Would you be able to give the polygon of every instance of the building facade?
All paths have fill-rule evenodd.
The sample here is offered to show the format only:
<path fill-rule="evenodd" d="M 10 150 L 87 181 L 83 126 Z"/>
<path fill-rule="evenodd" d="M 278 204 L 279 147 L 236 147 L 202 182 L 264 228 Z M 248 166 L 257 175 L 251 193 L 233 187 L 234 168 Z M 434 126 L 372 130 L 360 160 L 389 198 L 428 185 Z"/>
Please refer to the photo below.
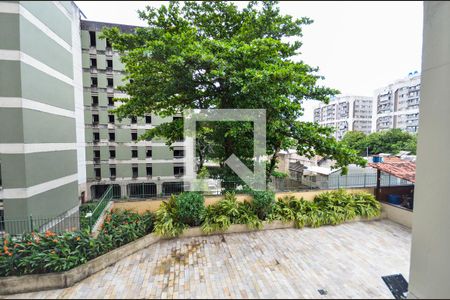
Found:
<path fill-rule="evenodd" d="M 84 111 L 86 146 L 85 150 L 87 183 L 86 195 L 87 199 L 100 197 L 109 185 L 113 186 L 115 197 L 149 197 L 181 191 L 183 187 L 182 177 L 184 173 L 184 147 L 182 141 L 174 143 L 171 150 L 162 140 L 138 141 L 138 137 L 147 130 L 164 122 L 171 122 L 173 118 L 163 118 L 153 115 L 120 120 L 110 111 L 121 104 L 112 100 L 116 98 L 126 98 L 126 95 L 117 90 L 118 86 L 123 85 L 125 77 L 124 66 L 121 62 L 119 53 L 113 50 L 110 44 L 104 39 L 98 38 L 103 27 L 117 27 L 123 32 L 134 32 L 135 27 L 131 26 L 81 20 L 82 59 L 84 100 Z"/>
<path fill-rule="evenodd" d="M 420 76 L 419 72 L 409 73 L 409 76 L 386 86 L 375 91 L 374 100 L 372 130 L 375 132 L 394 128 L 398 128 L 411 133 L 417 133 L 419 122 L 420 85 Z"/>
<path fill-rule="evenodd" d="M 359 96 L 338 96 L 331 98 L 329 104 L 320 103 L 318 107 L 314 111 L 314 122 L 331 127 L 335 129 L 335 136 L 338 140 L 342 139 L 347 131 L 360 131 L 367 134 L 371 132 L 372 122 L 372 103 L 373 99 L 371 97 Z"/>
<path fill-rule="evenodd" d="M 85 187 L 83 109 L 81 51 L 79 30 L 80 22 L 80 11 L 72 2 L 62 1 L 43 2 L 23 1 L 2 2 L 0 4 L 0 176 L 0 219 L 11 220 L 22 220 L 32 215 L 49 217 L 78 215 L 79 195 Z"/>

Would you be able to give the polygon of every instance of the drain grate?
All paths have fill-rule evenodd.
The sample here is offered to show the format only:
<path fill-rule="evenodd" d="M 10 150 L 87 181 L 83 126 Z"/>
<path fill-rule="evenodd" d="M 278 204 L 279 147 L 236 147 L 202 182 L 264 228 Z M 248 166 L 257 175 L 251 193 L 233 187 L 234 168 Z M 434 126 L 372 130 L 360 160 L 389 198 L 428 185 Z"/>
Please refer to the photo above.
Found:
<path fill-rule="evenodd" d="M 327 295 L 328 294 L 327 290 L 323 289 L 318 289 L 319 294 L 322 295 Z"/>
<path fill-rule="evenodd" d="M 394 274 L 396 275 L 382 276 L 383 280 L 388 287 L 395 298 L 396 299 L 406 299 L 407 297 L 408 287 L 408 283 L 405 279 L 402 274 Z"/>

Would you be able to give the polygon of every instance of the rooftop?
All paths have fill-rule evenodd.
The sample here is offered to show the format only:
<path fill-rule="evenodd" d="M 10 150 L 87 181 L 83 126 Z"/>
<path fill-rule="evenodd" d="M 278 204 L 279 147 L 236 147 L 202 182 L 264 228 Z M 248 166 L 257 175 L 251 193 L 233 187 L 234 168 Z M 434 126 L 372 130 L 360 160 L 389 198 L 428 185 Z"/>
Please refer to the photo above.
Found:
<path fill-rule="evenodd" d="M 410 245 L 411 234 L 409 229 L 387 220 L 348 223 L 337 226 L 327 226 L 316 228 L 268 230 L 249 233 L 218 235 L 201 237 L 166 240 L 142 250 L 119 261 L 114 265 L 86 279 L 71 288 L 8 296 L 24 298 L 198 298 L 394 298 L 380 276 L 402 273 L 405 278 L 409 278 Z M 326 290 L 327 295 L 320 295 L 319 289 Z"/>
<path fill-rule="evenodd" d="M 415 162 L 404 160 L 400 158 L 396 157 L 384 157 L 383 162 L 379 163 L 369 163 L 368 165 L 381 171 L 392 175 L 399 178 L 415 183 L 416 166 Z"/>

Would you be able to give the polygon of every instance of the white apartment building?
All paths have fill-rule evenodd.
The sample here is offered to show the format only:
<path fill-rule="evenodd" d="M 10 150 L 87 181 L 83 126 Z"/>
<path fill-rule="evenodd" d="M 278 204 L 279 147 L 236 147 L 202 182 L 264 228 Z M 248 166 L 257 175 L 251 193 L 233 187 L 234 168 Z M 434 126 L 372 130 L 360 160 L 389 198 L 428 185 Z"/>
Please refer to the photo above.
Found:
<path fill-rule="evenodd" d="M 372 106 L 373 98 L 364 96 L 340 95 L 331 98 L 329 104 L 320 103 L 318 107 L 314 111 L 314 121 L 322 125 L 335 128 L 335 138 L 339 140 L 344 136 L 347 131 L 360 131 L 369 134 L 372 128 Z"/>
<path fill-rule="evenodd" d="M 410 73 L 407 77 L 396 81 L 382 88 L 376 90 L 374 96 L 372 132 L 395 128 L 399 128 L 405 131 L 413 133 L 417 132 L 419 120 L 420 84 L 420 75 L 416 70 L 414 73 Z"/>

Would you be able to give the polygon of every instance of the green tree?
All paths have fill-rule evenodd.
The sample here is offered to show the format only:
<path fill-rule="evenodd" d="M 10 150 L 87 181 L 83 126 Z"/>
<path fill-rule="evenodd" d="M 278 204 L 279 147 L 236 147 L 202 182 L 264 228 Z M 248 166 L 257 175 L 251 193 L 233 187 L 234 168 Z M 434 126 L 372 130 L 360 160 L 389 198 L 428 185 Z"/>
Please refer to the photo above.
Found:
<path fill-rule="evenodd" d="M 147 27 L 137 29 L 134 34 L 120 33 L 118 28 L 105 29 L 102 34 L 112 42 L 113 47 L 122 52 L 128 81 L 121 89 L 131 97 L 119 100 L 125 103 L 116 109 L 119 119 L 153 113 L 163 117 L 180 113 L 185 109 L 231 108 L 242 109 L 266 109 L 267 119 L 267 154 L 270 160 L 267 166 L 267 175 L 271 174 L 277 165 L 278 153 L 282 150 L 295 147 L 300 154 L 312 156 L 316 154 L 335 159 L 338 167 L 344 167 L 350 163 L 364 164 L 355 151 L 338 142 L 330 136 L 331 130 L 312 123 L 304 123 L 297 121 L 303 113 L 302 104 L 306 100 L 315 99 L 327 102 L 330 95 L 337 94 L 337 90 L 321 86 L 316 82 L 323 77 L 317 74 L 318 69 L 293 58 L 300 54 L 302 27 L 313 22 L 307 18 L 296 19 L 288 15 L 281 15 L 276 1 L 252 1 L 241 11 L 232 3 L 224 1 L 183 2 L 173 1 L 158 8 L 147 7 L 145 11 L 139 11 L 140 17 L 148 23 Z M 210 122 L 200 126 L 201 138 L 196 141 L 204 147 L 197 147 L 197 155 L 201 157 L 201 163 L 206 159 L 216 160 L 224 167 L 224 161 L 233 153 L 251 168 L 253 161 L 253 127 L 251 122 Z M 166 123 L 146 132 L 141 138 L 148 139 L 157 136 L 166 138 L 168 145 L 182 136 L 182 118 L 171 123 Z M 221 177 L 232 176 L 232 171 L 223 167 Z"/>
<path fill-rule="evenodd" d="M 358 131 L 347 131 L 341 141 L 347 146 L 357 151 L 361 155 L 366 155 L 368 145 L 367 140 L 367 136 L 365 133 Z"/>
<path fill-rule="evenodd" d="M 345 134 L 342 140 L 343 143 L 347 146 L 358 151 L 361 155 L 365 155 L 368 147 L 369 154 L 387 153 L 396 154 L 401 151 L 409 151 L 413 154 L 416 154 L 417 140 L 417 135 L 409 133 L 397 128 L 398 129 L 393 129 L 372 133 L 366 136 L 364 133 L 354 131 L 350 131 Z"/>

